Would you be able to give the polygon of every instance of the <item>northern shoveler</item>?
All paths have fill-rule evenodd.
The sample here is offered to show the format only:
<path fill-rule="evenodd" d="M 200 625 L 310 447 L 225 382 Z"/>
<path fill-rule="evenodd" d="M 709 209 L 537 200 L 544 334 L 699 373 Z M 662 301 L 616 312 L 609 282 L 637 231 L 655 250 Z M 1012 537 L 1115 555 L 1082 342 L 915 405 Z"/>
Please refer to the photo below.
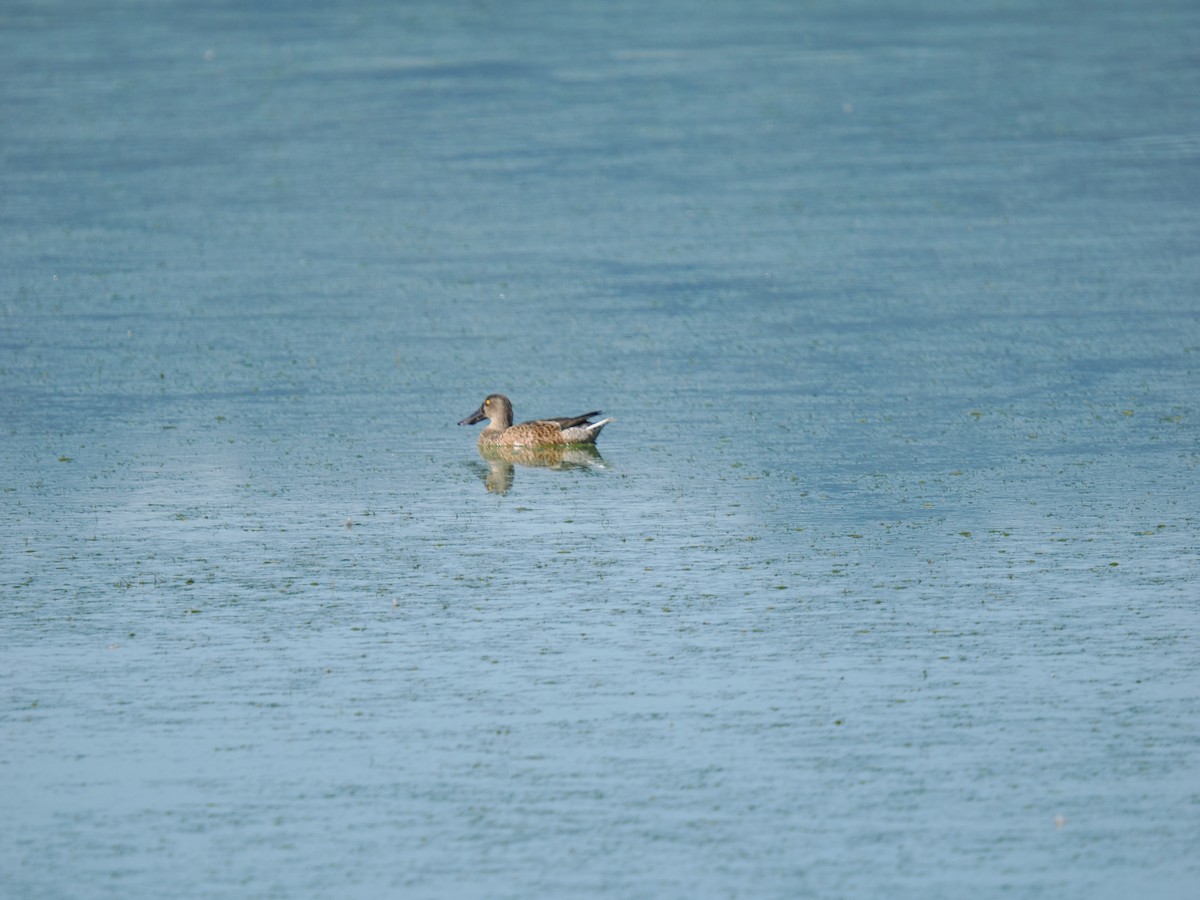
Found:
<path fill-rule="evenodd" d="M 492 394 L 485 399 L 478 410 L 457 424 L 466 426 L 486 419 L 490 422 L 479 435 L 478 443 L 481 448 L 490 445 L 520 447 L 572 444 L 594 444 L 602 428 L 611 421 L 612 417 L 596 422 L 589 421 L 592 417 L 600 415 L 600 411 L 593 411 L 576 417 L 533 420 L 513 425 L 512 403 L 505 395 Z"/>

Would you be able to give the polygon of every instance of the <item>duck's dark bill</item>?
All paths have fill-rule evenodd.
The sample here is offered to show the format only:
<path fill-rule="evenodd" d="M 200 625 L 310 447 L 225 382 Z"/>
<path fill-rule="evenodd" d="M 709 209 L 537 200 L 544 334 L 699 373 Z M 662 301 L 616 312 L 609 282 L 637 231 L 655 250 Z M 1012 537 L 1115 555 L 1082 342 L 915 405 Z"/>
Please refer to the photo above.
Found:
<path fill-rule="evenodd" d="M 481 405 L 480 409 L 467 418 L 462 420 L 457 424 L 462 425 L 467 425 L 474 424 L 486 418 L 486 415 Z"/>

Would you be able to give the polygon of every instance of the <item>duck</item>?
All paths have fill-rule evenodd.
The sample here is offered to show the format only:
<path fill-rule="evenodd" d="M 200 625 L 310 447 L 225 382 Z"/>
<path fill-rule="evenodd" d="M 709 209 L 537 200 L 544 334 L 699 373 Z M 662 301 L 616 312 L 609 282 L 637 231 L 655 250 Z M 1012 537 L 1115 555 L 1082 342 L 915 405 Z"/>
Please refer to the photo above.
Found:
<path fill-rule="evenodd" d="M 602 413 L 598 410 L 576 416 L 533 420 L 514 425 L 512 404 L 507 396 L 500 394 L 491 394 L 483 401 L 478 410 L 457 424 L 470 425 L 487 419 L 489 423 L 479 435 L 478 445 L 481 449 L 492 446 L 505 447 L 531 447 L 576 444 L 594 444 L 602 429 L 614 419 L 610 417 L 596 422 L 589 421 Z"/>

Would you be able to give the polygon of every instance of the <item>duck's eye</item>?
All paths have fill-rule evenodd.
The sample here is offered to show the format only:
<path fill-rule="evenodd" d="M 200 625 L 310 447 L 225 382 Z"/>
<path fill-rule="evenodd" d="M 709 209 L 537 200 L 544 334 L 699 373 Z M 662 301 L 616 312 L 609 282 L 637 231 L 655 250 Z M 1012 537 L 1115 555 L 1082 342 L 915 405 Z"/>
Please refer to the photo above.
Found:
<path fill-rule="evenodd" d="M 489 399 L 485 399 L 484 404 L 485 407 L 490 406 L 491 402 L 490 397 Z"/>

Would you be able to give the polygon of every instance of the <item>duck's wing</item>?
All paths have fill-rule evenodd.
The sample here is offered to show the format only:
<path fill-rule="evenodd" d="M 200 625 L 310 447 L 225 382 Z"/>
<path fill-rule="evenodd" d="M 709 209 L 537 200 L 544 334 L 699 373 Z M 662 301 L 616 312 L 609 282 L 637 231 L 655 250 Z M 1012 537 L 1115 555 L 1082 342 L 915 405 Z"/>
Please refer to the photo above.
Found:
<path fill-rule="evenodd" d="M 581 425 L 588 424 L 588 420 L 594 416 L 600 415 L 601 411 L 597 410 L 574 417 L 564 417 L 547 419 L 542 421 L 553 423 L 563 430 Z"/>

